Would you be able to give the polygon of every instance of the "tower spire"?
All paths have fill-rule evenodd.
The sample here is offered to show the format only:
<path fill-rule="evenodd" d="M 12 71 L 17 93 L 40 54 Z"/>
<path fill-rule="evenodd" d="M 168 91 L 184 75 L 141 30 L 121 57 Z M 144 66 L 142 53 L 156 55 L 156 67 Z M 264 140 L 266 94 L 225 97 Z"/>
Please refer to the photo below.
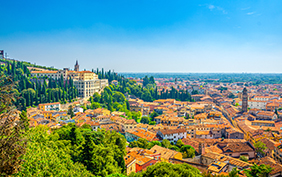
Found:
<path fill-rule="evenodd" d="M 246 87 L 243 89 L 242 100 L 242 111 L 244 112 L 248 112 L 248 95 Z"/>
<path fill-rule="evenodd" d="M 76 65 L 75 63 L 74 69 L 75 71 L 79 71 L 78 59 L 77 61 L 76 59 Z"/>

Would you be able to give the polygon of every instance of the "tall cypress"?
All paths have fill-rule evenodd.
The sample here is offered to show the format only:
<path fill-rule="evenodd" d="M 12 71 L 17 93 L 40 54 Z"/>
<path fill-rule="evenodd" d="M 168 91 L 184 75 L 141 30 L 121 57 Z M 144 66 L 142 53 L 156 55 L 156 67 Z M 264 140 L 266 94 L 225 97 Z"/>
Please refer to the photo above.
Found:
<path fill-rule="evenodd" d="M 48 80 L 48 88 L 52 88 L 52 81 L 51 76 Z"/>
<path fill-rule="evenodd" d="M 33 106 L 33 102 L 34 98 L 33 100 L 33 94 L 30 92 L 32 91 L 29 92 L 30 98 L 30 106 Z"/>

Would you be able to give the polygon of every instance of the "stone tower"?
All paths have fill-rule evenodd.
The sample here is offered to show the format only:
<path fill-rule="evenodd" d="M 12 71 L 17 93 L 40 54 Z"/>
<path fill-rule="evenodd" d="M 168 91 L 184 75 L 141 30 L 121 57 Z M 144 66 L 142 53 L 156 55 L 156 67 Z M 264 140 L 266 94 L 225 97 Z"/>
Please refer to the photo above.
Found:
<path fill-rule="evenodd" d="M 79 71 L 78 59 L 77 61 L 76 59 L 76 63 L 74 67 L 74 71 Z"/>
<path fill-rule="evenodd" d="M 201 155 L 205 154 L 205 144 L 201 142 L 199 144 L 199 155 Z"/>
<path fill-rule="evenodd" d="M 243 89 L 242 102 L 242 112 L 247 112 L 248 110 L 248 96 L 247 89 L 245 88 Z"/>

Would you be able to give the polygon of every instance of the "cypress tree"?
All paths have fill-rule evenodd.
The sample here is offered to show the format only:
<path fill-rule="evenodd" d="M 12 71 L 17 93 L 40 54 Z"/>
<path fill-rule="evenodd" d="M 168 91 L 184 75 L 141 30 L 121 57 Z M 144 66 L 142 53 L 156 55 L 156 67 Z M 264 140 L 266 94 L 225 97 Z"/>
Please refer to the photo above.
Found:
<path fill-rule="evenodd" d="M 23 126 L 26 132 L 27 131 L 29 130 L 29 121 L 27 117 L 27 114 L 25 110 L 23 110 L 19 116 L 20 116 L 20 120 L 23 124 Z"/>
<path fill-rule="evenodd" d="M 33 106 L 33 95 L 30 91 L 29 93 L 30 97 L 30 106 Z"/>
<path fill-rule="evenodd" d="M 22 104 L 21 102 L 22 106 L 22 110 L 25 110 L 26 112 L 26 99 L 24 98 L 22 98 Z"/>
<path fill-rule="evenodd" d="M 52 81 L 51 77 L 47 80 L 49 81 L 48 84 L 48 88 L 52 88 Z"/>
<path fill-rule="evenodd" d="M 62 74 L 61 73 L 60 82 L 60 88 L 63 88 L 64 84 L 64 79 Z"/>
<path fill-rule="evenodd" d="M 30 95 L 28 91 L 26 94 L 26 103 L 27 107 L 30 106 Z"/>
<path fill-rule="evenodd" d="M 11 64 L 7 63 L 7 72 L 10 76 L 11 72 L 10 69 L 10 65 Z"/>
<path fill-rule="evenodd" d="M 48 97 L 47 102 L 50 103 L 51 101 L 51 92 L 49 91 L 48 93 Z"/>

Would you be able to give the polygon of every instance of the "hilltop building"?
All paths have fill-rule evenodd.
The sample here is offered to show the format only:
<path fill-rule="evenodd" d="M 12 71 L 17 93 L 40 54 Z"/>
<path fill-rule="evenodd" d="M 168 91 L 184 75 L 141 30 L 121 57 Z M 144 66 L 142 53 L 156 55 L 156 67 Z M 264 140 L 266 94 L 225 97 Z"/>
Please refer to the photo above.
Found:
<path fill-rule="evenodd" d="M 94 73 L 90 71 L 79 71 L 79 67 L 78 62 L 77 60 L 73 71 L 67 69 L 54 71 L 31 71 L 31 76 L 34 77 L 46 77 L 54 79 L 60 79 L 62 76 L 66 81 L 70 76 L 73 80 L 74 84 L 78 90 L 78 96 L 82 98 L 87 98 L 91 96 L 96 92 L 98 92 L 108 85 L 108 80 L 106 79 L 98 79 L 98 76 Z"/>

